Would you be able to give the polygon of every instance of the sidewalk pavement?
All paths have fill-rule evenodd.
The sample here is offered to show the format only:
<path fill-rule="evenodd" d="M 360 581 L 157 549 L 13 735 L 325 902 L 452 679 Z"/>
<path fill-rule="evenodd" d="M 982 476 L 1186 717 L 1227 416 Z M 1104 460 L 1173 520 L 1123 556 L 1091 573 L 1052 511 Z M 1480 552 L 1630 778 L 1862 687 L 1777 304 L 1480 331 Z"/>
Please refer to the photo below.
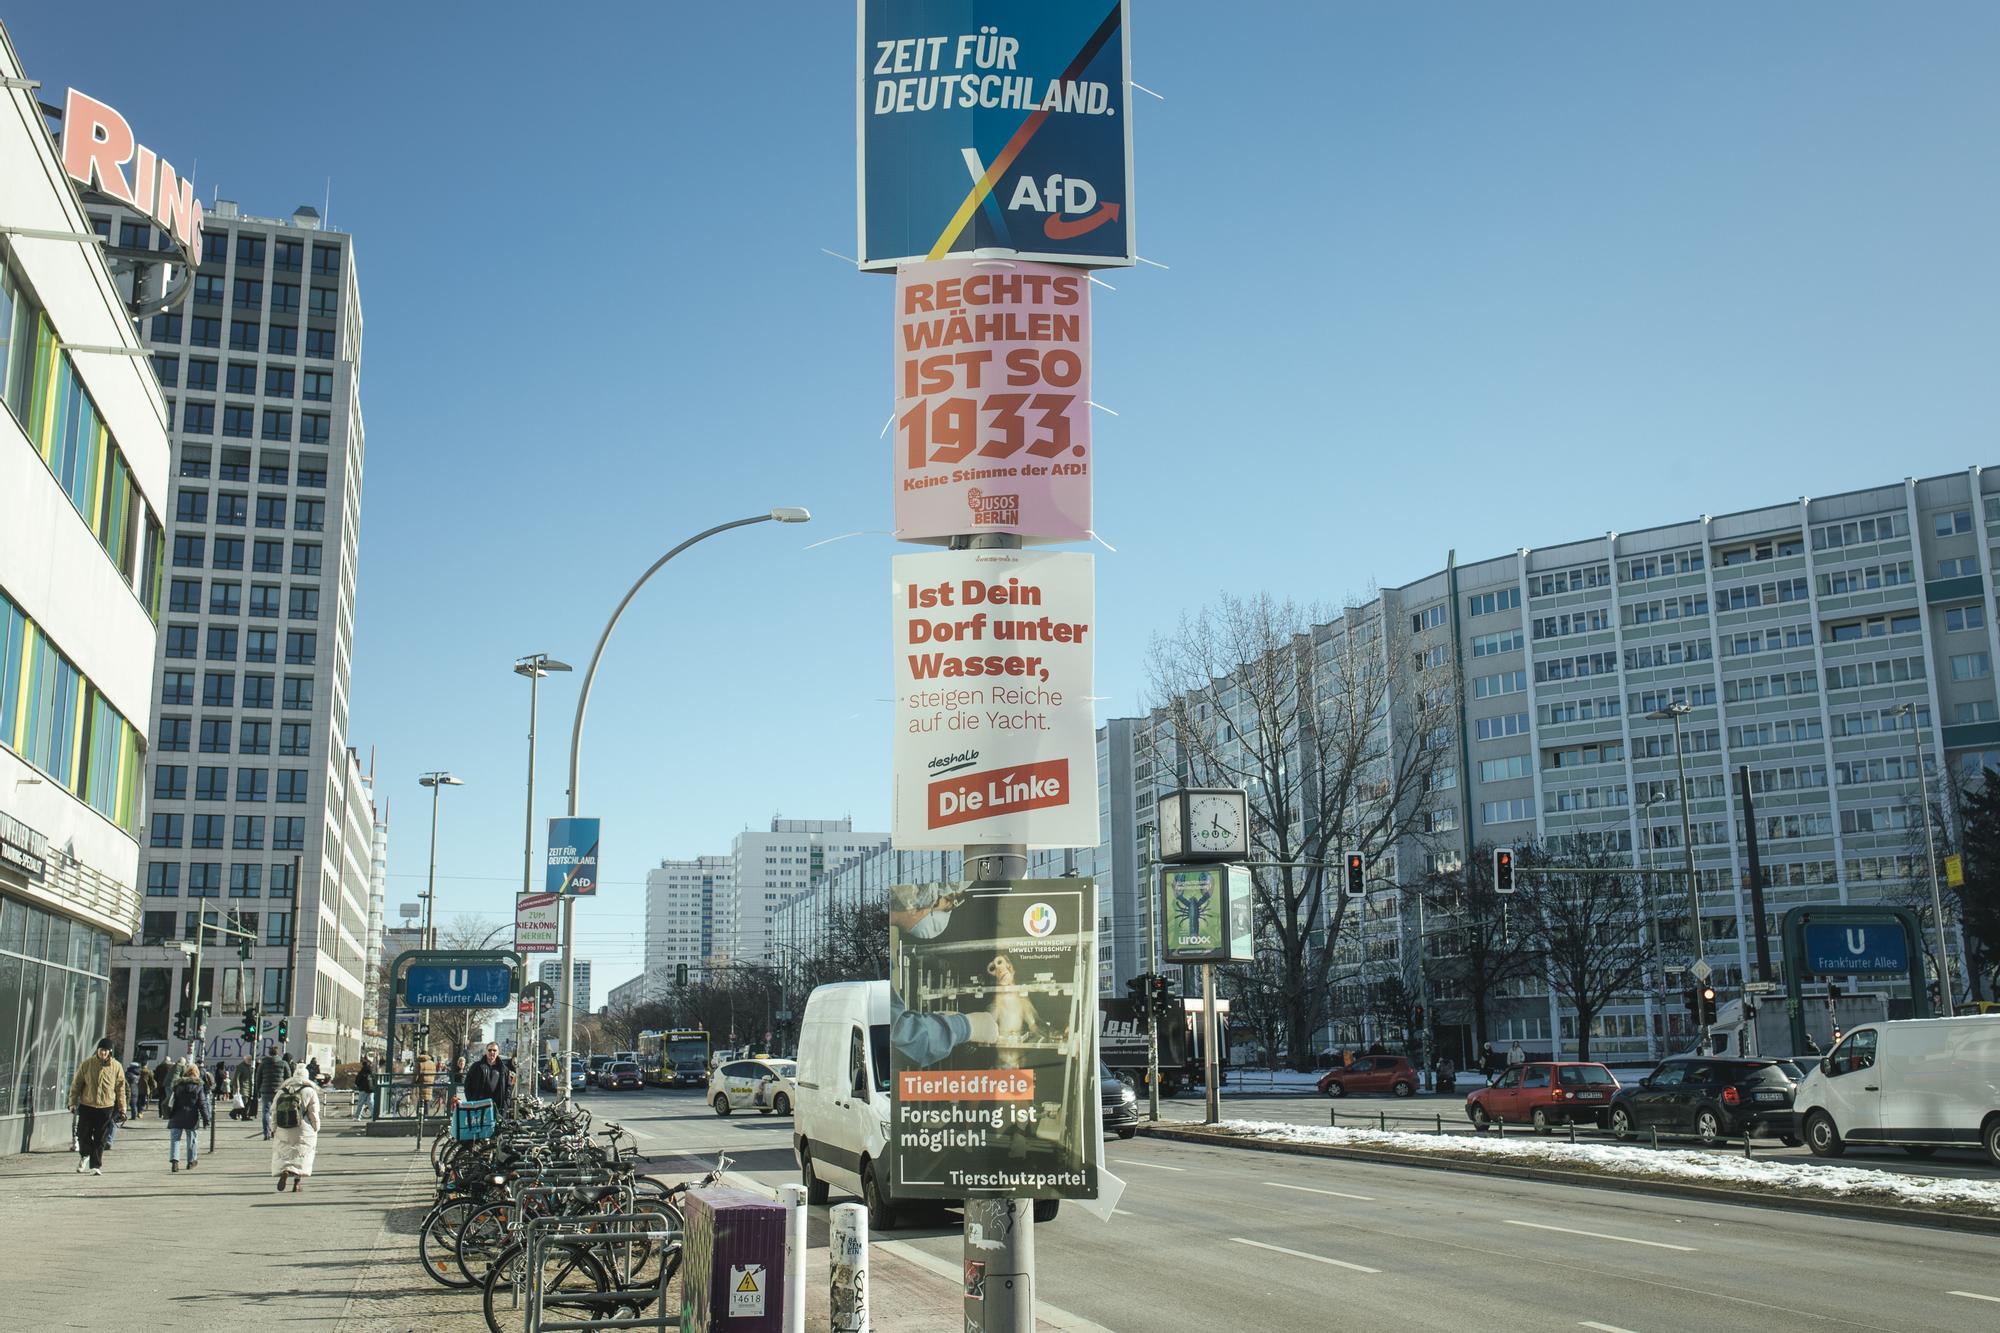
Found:
<path fill-rule="evenodd" d="M 204 1130 L 199 1168 L 169 1171 L 165 1124 L 151 1117 L 121 1125 L 101 1176 L 79 1175 L 67 1150 L 0 1157 L 0 1252 L 8 1277 L 0 1327 L 99 1331 L 127 1327 L 209 1333 L 286 1328 L 344 1333 L 474 1333 L 485 1329 L 477 1291 L 445 1289 L 424 1276 L 417 1261 L 417 1231 L 433 1197 L 434 1178 L 414 1139 L 371 1137 L 337 1111 L 318 1140 L 315 1174 L 298 1194 L 278 1194 L 261 1128 L 221 1119 L 212 1153 Z M 962 1327 L 956 1266 L 905 1244 L 871 1245 L 872 1328 L 879 1333 L 953 1333 Z M 806 1282 L 809 1333 L 830 1328 L 824 1210 L 815 1210 Z M 1073 1327 L 1042 1320 L 1043 1330 Z"/>

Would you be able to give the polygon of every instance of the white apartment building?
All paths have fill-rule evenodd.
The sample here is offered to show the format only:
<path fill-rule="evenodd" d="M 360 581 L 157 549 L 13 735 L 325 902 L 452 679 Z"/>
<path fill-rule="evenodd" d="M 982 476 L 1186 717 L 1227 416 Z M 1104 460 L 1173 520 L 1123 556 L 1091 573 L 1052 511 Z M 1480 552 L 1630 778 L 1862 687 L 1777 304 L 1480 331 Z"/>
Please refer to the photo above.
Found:
<path fill-rule="evenodd" d="M 743 961 L 777 964 L 784 950 L 778 946 L 778 922 L 786 902 L 806 893 L 848 863 L 889 844 L 889 833 L 854 832 L 851 819 L 825 820 L 791 820 L 774 818 L 766 831 L 745 831 L 736 835 L 731 854 L 736 902 L 730 957 Z"/>
<path fill-rule="evenodd" d="M 235 1040 L 243 1007 L 288 1017 L 291 1053 L 347 1061 L 359 1056 L 375 821 L 348 735 L 364 432 L 358 392 L 363 323 L 351 236 L 327 229 L 310 206 L 282 219 L 251 216 L 220 199 L 205 217 L 200 264 L 182 307 L 146 321 L 144 336 L 172 426 L 173 478 L 168 571 L 153 703 L 156 738 L 147 775 L 153 804 L 144 857 L 145 914 L 138 940 L 118 957 L 135 972 L 127 1047 L 165 1039 L 179 982 L 179 955 L 159 947 L 190 938 L 195 922 L 236 920 L 259 936 L 248 967 L 203 968 L 202 994 L 216 1003 L 210 1042 Z M 145 220 L 118 209 L 95 210 L 100 231 L 126 245 Z"/>
<path fill-rule="evenodd" d="M 573 1002 L 576 1014 L 580 1017 L 591 1013 L 591 964 L 589 960 L 578 958 L 573 961 L 573 972 L 575 983 Z M 559 959 L 548 959 L 540 963 L 539 980 L 554 989 L 558 999 L 555 1007 L 558 1011 L 562 992 L 561 981 L 562 966 Z"/>
<path fill-rule="evenodd" d="M 67 1088 L 79 1060 L 114 1021 L 120 1005 L 111 980 L 112 945 L 129 937 L 141 918 L 138 879 L 152 662 L 159 615 L 169 463 L 167 404 L 151 375 L 116 278 L 91 236 L 92 224 L 5 31 L 0 31 L 0 277 L 0 678 L 0 1153 L 53 1148 L 68 1141 Z"/>
<path fill-rule="evenodd" d="M 671 985 L 680 964 L 689 966 L 691 979 L 699 976 L 702 966 L 727 959 L 734 930 L 736 905 L 735 862 L 733 856 L 702 856 L 687 860 L 662 860 L 657 868 L 648 872 L 646 886 L 644 969 L 641 979 L 662 977 Z"/>

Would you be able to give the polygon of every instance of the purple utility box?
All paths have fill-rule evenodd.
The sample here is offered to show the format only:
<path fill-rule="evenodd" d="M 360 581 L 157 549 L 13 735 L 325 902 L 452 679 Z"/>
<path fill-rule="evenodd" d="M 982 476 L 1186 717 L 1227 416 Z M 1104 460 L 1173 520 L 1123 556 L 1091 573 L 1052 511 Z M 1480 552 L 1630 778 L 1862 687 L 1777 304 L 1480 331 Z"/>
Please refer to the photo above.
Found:
<path fill-rule="evenodd" d="M 690 1189 L 683 1201 L 685 1223 L 681 1323 L 682 1333 L 780 1333 L 783 1328 L 786 1213 L 784 1205 L 735 1188 Z"/>

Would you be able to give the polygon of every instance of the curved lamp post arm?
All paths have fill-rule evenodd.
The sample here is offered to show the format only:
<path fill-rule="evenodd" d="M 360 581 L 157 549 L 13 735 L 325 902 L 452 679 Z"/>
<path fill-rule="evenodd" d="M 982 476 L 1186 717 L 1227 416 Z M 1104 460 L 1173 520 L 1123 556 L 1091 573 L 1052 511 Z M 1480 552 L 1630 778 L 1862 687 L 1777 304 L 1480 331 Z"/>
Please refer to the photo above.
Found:
<path fill-rule="evenodd" d="M 675 557 L 697 543 L 727 530 L 768 521 L 795 522 L 804 521 L 804 510 L 775 509 L 766 513 L 719 524 L 686 539 L 668 551 L 644 572 L 620 601 L 602 632 L 581 682 L 573 726 L 568 778 L 567 813 L 573 817 L 577 814 L 579 801 L 580 743 L 586 710 L 595 675 L 608 640 L 627 607 L 650 578 Z"/>

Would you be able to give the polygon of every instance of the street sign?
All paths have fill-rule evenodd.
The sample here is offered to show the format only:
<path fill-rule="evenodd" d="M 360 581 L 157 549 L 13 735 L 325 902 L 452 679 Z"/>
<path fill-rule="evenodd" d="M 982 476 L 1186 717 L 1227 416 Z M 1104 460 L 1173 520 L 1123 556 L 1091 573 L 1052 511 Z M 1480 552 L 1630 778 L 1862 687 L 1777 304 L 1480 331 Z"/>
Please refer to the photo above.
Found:
<path fill-rule="evenodd" d="M 1964 883 L 1963 859 L 1961 855 L 1951 854 L 1944 858 L 1946 885 L 1955 888 L 1962 887 Z"/>
<path fill-rule="evenodd" d="M 1705 959 L 1697 959 L 1689 969 L 1699 982 L 1706 982 L 1712 974 L 1712 969 Z"/>
<path fill-rule="evenodd" d="M 1910 944 L 1902 924 L 1890 918 L 1876 921 L 1840 921 L 1804 924 L 1804 972 L 1817 975 L 1878 975 L 1906 973 L 1910 966 Z"/>
<path fill-rule="evenodd" d="M 417 1011 L 410 1009 L 398 1009 L 395 1014 L 394 1022 L 396 1026 L 414 1025 L 418 1019 Z"/>
<path fill-rule="evenodd" d="M 403 979 L 403 1004 L 415 1008 L 495 1008 L 505 1006 L 512 993 L 512 969 L 505 964 L 444 964 L 416 964 L 408 968 Z"/>
<path fill-rule="evenodd" d="M 1745 994 L 1759 995 L 1776 993 L 1779 988 L 1777 982 L 1765 981 L 1753 981 L 1744 983 L 1742 989 Z"/>

